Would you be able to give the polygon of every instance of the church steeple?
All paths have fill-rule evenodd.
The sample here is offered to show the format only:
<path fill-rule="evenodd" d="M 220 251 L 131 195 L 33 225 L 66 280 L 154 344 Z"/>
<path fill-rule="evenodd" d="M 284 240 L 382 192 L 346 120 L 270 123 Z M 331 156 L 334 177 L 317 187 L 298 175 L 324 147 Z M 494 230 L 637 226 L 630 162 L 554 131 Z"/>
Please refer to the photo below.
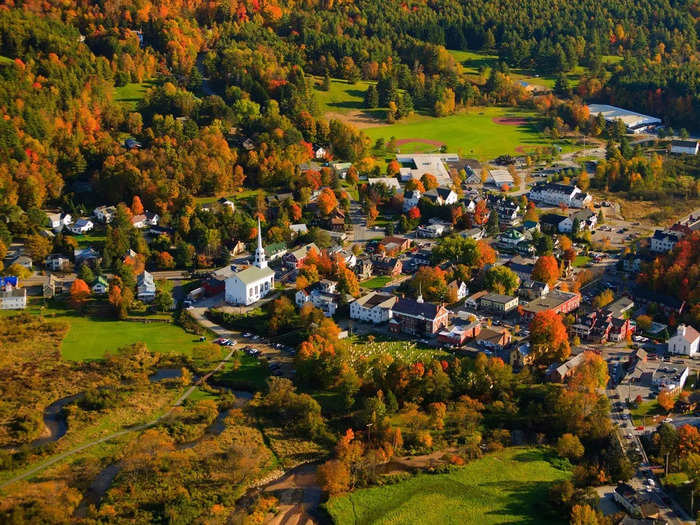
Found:
<path fill-rule="evenodd" d="M 259 268 L 267 268 L 267 265 L 265 253 L 262 243 L 262 239 L 260 218 L 258 218 L 258 227 L 257 225 L 258 233 L 258 242 L 257 247 L 255 251 L 254 265 Z"/>
<path fill-rule="evenodd" d="M 422 294 L 422 288 L 421 284 L 423 283 L 419 283 L 419 292 L 416 301 L 418 303 L 422 303 L 424 302 Z"/>

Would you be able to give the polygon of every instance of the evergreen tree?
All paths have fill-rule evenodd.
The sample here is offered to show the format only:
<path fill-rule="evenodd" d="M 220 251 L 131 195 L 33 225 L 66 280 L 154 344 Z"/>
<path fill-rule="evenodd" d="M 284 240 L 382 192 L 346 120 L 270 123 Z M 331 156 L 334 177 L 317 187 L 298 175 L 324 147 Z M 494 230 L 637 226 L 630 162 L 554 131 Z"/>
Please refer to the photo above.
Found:
<path fill-rule="evenodd" d="M 498 214 L 495 210 L 492 210 L 489 216 L 486 227 L 487 233 L 490 235 L 496 235 L 500 232 L 500 228 Z"/>
<path fill-rule="evenodd" d="M 379 101 L 379 97 L 378 93 L 377 88 L 374 84 L 370 84 L 367 89 L 364 96 L 364 107 L 371 109 L 378 107 Z"/>

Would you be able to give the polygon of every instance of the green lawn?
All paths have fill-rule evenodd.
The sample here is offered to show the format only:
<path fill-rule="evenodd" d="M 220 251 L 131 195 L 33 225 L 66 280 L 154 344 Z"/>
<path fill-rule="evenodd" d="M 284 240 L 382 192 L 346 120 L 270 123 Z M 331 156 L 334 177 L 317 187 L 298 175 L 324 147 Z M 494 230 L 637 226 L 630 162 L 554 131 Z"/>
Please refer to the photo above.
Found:
<path fill-rule="evenodd" d="M 590 262 L 590 257 L 582 255 L 577 255 L 573 262 L 573 266 L 576 267 L 583 267 Z"/>
<path fill-rule="evenodd" d="M 558 519 L 546 513 L 548 489 L 551 483 L 566 478 L 568 474 L 554 468 L 546 460 L 546 453 L 540 449 L 522 448 L 510 448 L 499 453 L 486 456 L 450 473 L 437 475 L 421 474 L 397 484 L 359 490 L 344 496 L 331 498 L 326 506 L 336 525 L 393 524 L 475 524 L 482 525 L 502 523 L 566 523 L 568 516 L 562 516 Z"/>
<path fill-rule="evenodd" d="M 359 81 L 353 84 L 348 81 L 340 79 L 331 79 L 330 89 L 326 91 L 319 89 L 322 82 L 322 77 L 315 77 L 315 86 L 313 92 L 316 99 L 323 113 L 331 112 L 338 113 L 347 113 L 351 111 L 364 109 L 364 95 L 370 83 L 369 81 Z"/>
<path fill-rule="evenodd" d="M 389 276 L 376 276 L 360 283 L 362 287 L 370 289 L 378 289 L 384 287 L 393 279 Z"/>
<path fill-rule="evenodd" d="M 115 88 L 115 95 L 114 100 L 123 104 L 131 109 L 135 109 L 139 103 L 144 98 L 147 91 L 157 83 L 153 80 L 147 80 L 140 83 L 129 83 L 123 86 Z"/>
<path fill-rule="evenodd" d="M 661 415 L 665 413 L 656 400 L 643 401 L 638 407 L 631 408 L 630 412 L 633 421 L 635 425 L 641 425 L 645 423 L 644 419 L 646 415 L 646 423 L 649 424 L 653 423 L 652 419 L 656 416 Z"/>
<path fill-rule="evenodd" d="M 240 364 L 236 369 L 233 364 L 235 360 L 232 360 L 224 366 L 223 370 L 214 376 L 215 383 L 224 385 L 234 389 L 244 389 L 261 390 L 265 387 L 265 383 L 270 374 L 267 366 L 262 364 L 258 358 L 242 353 L 239 357 L 238 361 Z"/>
<path fill-rule="evenodd" d="M 503 154 L 516 154 L 519 150 L 526 151 L 538 146 L 550 146 L 555 143 L 540 131 L 539 118 L 535 112 L 514 108 L 490 107 L 477 107 L 455 115 L 439 118 L 417 115 L 392 125 L 369 128 L 363 130 L 373 141 L 382 137 L 388 142 L 391 137 L 398 139 L 427 139 L 445 143 L 449 152 L 460 153 L 464 156 L 473 156 L 483 160 L 491 159 Z M 416 142 L 396 146 L 402 153 L 431 151 L 435 150 L 435 146 Z M 531 121 L 523 125 L 501 125 L 492 120 L 499 117 L 531 118 Z M 556 141 L 565 150 L 572 149 L 566 141 Z"/>

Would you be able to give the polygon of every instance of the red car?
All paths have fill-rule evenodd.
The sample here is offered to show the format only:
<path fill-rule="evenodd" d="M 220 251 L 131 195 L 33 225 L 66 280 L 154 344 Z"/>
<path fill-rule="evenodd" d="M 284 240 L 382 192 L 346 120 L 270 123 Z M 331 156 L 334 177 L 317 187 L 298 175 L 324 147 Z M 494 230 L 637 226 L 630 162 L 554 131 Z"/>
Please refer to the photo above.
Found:
<path fill-rule="evenodd" d="M 640 431 L 642 431 L 646 428 L 643 426 L 639 426 L 635 428 L 637 429 L 635 430 Z"/>

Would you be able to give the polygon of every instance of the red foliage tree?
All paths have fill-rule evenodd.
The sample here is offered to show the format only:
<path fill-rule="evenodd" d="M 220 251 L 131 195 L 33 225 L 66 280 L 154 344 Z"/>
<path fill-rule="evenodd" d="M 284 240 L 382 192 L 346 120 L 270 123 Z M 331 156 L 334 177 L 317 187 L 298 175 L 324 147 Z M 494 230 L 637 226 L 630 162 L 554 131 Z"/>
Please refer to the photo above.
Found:
<path fill-rule="evenodd" d="M 413 206 L 408 212 L 408 218 L 411 220 L 420 219 L 421 215 L 420 211 L 417 207 Z"/>
<path fill-rule="evenodd" d="M 78 278 L 72 283 L 70 290 L 70 302 L 73 308 L 82 309 L 88 299 L 90 295 L 90 289 L 87 284 L 84 280 Z"/>

